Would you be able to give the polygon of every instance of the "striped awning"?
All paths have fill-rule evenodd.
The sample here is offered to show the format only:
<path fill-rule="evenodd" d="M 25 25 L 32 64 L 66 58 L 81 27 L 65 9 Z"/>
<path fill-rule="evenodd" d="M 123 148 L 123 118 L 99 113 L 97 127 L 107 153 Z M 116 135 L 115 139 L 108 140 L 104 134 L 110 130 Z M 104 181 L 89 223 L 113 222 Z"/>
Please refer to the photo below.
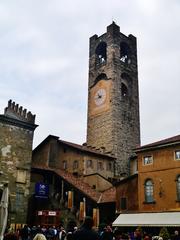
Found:
<path fill-rule="evenodd" d="M 120 214 L 117 218 L 113 223 L 113 226 L 120 226 L 118 227 L 125 226 L 168 226 L 180 226 L 180 212 L 158 212 L 154 213 L 124 213 Z"/>

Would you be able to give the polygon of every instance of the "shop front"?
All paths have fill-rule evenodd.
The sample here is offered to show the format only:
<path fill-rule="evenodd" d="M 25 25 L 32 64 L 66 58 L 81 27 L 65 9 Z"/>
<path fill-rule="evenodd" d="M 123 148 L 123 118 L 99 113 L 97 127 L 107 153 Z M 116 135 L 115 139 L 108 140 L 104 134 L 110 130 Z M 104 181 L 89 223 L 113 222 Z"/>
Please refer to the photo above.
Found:
<path fill-rule="evenodd" d="M 39 211 L 37 211 L 36 216 L 35 224 L 38 225 L 49 227 L 50 226 L 59 226 L 60 220 L 60 211 L 43 210 Z"/>

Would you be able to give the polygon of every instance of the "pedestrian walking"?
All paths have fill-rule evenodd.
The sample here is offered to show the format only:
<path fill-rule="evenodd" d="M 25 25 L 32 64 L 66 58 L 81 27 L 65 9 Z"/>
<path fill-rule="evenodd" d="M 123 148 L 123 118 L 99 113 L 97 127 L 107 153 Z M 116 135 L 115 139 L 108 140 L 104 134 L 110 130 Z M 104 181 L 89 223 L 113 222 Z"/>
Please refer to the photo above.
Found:
<path fill-rule="evenodd" d="M 73 240 L 98 240 L 99 238 L 98 233 L 96 232 L 92 229 L 93 225 L 93 219 L 90 217 L 86 217 L 82 225 L 79 230 L 75 231 L 73 235 Z"/>
<path fill-rule="evenodd" d="M 33 239 L 34 240 L 46 240 L 46 239 L 45 235 L 41 233 L 37 233 Z"/>
<path fill-rule="evenodd" d="M 63 226 L 61 226 L 60 229 L 59 234 L 59 238 L 58 236 L 59 240 L 64 240 L 66 236 L 66 232 Z"/>
<path fill-rule="evenodd" d="M 28 238 L 30 234 L 30 230 L 27 225 L 23 225 L 25 226 L 20 230 L 20 235 L 22 240 L 28 240 Z"/>
<path fill-rule="evenodd" d="M 113 234 L 112 229 L 110 225 L 107 225 L 104 229 L 104 230 L 100 237 L 100 240 L 112 240 L 113 238 Z"/>
<path fill-rule="evenodd" d="M 174 234 L 172 237 L 173 240 L 180 240 L 180 236 L 178 230 L 176 230 L 175 229 Z"/>

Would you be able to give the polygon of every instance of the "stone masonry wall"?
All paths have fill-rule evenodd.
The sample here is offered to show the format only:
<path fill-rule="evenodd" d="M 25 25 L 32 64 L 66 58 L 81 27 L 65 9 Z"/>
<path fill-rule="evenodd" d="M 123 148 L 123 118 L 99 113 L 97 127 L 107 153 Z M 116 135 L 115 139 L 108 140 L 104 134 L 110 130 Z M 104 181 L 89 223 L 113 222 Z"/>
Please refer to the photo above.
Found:
<path fill-rule="evenodd" d="M 90 40 L 90 48 L 89 71 L 89 97 L 91 89 L 96 85 L 98 76 L 103 73 L 107 76 L 107 81 L 112 81 L 112 87 L 110 90 L 110 108 L 108 112 L 107 111 L 95 116 L 90 116 L 91 104 L 88 98 L 88 117 L 87 140 L 87 144 L 97 148 L 105 147 L 106 152 L 110 152 L 117 158 L 116 165 L 116 175 L 129 175 L 129 158 L 132 153 L 134 148 L 140 143 L 140 134 L 139 111 L 138 77 L 137 66 L 136 38 L 132 35 L 126 36 L 120 32 L 119 27 L 114 22 L 111 25 L 107 27 L 107 33 L 106 33 L 99 37 L 95 34 Z M 96 60 L 97 62 L 96 50 L 98 45 L 104 41 L 107 45 L 107 59 L 101 64 L 97 65 Z M 130 64 L 123 62 L 120 58 L 120 52 L 121 50 L 120 45 L 123 41 L 131 48 L 131 55 Z M 122 93 L 122 85 L 127 85 L 128 93 L 125 97 Z"/>
<path fill-rule="evenodd" d="M 0 177 L 0 183 L 8 182 L 9 191 L 10 193 L 9 216 L 9 223 L 26 223 L 28 202 L 30 182 L 30 174 L 31 164 L 32 150 L 33 132 L 36 126 L 31 122 L 30 124 L 27 120 L 25 124 L 23 119 L 20 120 L 8 114 L 8 117 L 5 113 L 5 115 L 0 115 L 0 168 L 1 172 Z M 8 108 L 9 113 L 12 112 Z"/>

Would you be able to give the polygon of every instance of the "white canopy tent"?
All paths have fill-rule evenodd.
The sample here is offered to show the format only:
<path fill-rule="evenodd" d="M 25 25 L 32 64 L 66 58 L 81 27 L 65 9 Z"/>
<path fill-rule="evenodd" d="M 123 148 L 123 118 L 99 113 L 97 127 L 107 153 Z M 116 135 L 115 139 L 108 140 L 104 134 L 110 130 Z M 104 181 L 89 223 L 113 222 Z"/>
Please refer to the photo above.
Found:
<path fill-rule="evenodd" d="M 115 226 L 119 227 L 128 226 L 152 226 L 156 227 L 167 226 L 180 226 L 180 212 L 158 212 L 154 213 L 124 213 L 119 215 L 112 225 Z"/>
<path fill-rule="evenodd" d="M 4 187 L 3 193 L 1 198 L 0 205 L 0 240 L 3 240 L 5 231 L 7 225 L 8 211 L 8 203 L 9 193 L 8 184 L 5 184 Z"/>

